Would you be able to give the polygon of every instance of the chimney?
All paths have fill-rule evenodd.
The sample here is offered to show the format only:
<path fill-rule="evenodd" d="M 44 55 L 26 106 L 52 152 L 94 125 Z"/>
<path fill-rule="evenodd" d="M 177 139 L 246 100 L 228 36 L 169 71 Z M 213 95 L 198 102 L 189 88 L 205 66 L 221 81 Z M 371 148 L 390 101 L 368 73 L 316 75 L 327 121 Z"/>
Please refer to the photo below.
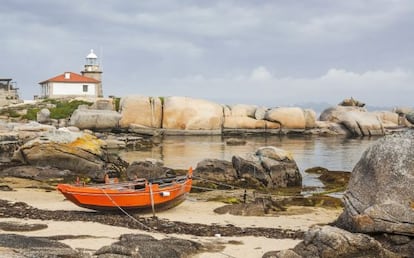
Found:
<path fill-rule="evenodd" d="M 70 79 L 70 73 L 69 72 L 65 72 L 64 78 L 66 79 Z"/>

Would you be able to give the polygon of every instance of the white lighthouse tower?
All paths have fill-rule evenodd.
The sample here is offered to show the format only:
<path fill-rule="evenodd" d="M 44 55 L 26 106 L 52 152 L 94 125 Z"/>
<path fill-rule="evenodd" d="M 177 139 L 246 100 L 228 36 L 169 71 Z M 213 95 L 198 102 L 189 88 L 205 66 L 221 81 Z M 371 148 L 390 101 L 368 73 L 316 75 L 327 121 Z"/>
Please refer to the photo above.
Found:
<path fill-rule="evenodd" d="M 99 61 L 97 56 L 94 52 L 92 48 L 90 52 L 86 57 L 86 63 L 84 66 L 84 70 L 80 72 L 83 76 L 95 79 L 96 80 L 100 81 L 100 82 L 97 86 L 97 97 L 103 97 L 102 80 L 102 71 L 99 65 Z"/>

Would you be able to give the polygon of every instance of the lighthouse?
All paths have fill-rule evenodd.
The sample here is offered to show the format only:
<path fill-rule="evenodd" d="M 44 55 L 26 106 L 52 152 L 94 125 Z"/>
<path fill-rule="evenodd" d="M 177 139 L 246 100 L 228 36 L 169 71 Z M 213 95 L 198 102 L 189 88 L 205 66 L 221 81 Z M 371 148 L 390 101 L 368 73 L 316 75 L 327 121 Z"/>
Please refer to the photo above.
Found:
<path fill-rule="evenodd" d="M 90 52 L 86 57 L 86 62 L 84 66 L 84 70 L 80 72 L 83 76 L 91 78 L 100 81 L 100 82 L 101 83 L 97 84 L 97 88 L 96 92 L 97 96 L 95 97 L 103 97 L 102 80 L 102 71 L 100 67 L 98 58 L 96 54 L 94 52 L 92 48 Z"/>

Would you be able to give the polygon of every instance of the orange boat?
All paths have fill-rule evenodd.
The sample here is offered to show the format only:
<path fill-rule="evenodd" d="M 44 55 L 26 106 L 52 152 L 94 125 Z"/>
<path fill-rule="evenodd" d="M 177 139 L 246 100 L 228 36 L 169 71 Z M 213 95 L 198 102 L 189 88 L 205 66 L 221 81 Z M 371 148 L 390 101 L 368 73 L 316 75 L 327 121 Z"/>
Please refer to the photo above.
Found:
<path fill-rule="evenodd" d="M 159 178 L 150 180 L 144 179 L 139 179 L 126 182 L 85 185 L 79 183 L 75 184 L 58 184 L 57 188 L 68 200 L 81 207 L 96 210 L 110 210 L 123 209 L 127 210 L 138 209 L 145 209 L 158 207 L 169 208 L 177 205 L 185 200 L 186 195 L 190 192 L 192 185 L 192 169 L 190 168 L 187 175 L 181 176 Z"/>

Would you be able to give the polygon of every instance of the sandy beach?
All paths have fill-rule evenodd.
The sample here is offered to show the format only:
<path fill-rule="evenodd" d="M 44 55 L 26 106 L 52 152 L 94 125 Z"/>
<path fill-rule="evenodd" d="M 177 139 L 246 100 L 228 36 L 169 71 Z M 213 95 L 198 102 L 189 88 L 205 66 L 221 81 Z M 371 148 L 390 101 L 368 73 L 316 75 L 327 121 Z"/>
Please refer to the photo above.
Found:
<path fill-rule="evenodd" d="M 116 241 L 120 235 L 128 233 L 141 234 L 149 234 L 158 239 L 166 237 L 176 237 L 195 241 L 211 247 L 209 252 L 198 254 L 194 257 L 261 257 L 266 251 L 287 249 L 295 246 L 301 240 L 287 239 L 271 239 L 263 237 L 222 237 L 218 231 L 215 237 L 203 237 L 188 235 L 166 234 L 112 226 L 91 222 L 71 221 L 73 222 L 53 221 L 27 220 L 9 218 L 0 218 L 0 222 L 40 223 L 47 224 L 47 228 L 42 230 L 21 232 L 12 232 L 0 231 L 4 233 L 15 233 L 30 236 L 53 236 L 62 235 L 85 236 L 80 238 L 67 239 L 60 241 L 74 248 L 82 248 L 92 252 L 103 246 L 108 245 Z M 306 208 L 308 213 L 299 215 L 261 216 L 235 216 L 228 214 L 221 214 L 214 213 L 214 209 L 224 205 L 223 203 L 200 200 L 196 194 L 190 194 L 186 201 L 172 209 L 155 213 L 159 218 L 190 223 L 198 223 L 216 225 L 225 225 L 230 224 L 241 227 L 262 227 L 299 230 L 305 230 L 313 225 L 329 223 L 336 219 L 341 211 L 333 209 L 315 208 Z M 68 201 L 58 191 L 47 191 L 43 189 L 13 187 L 14 191 L 0 191 L 0 199 L 16 202 L 24 202 L 36 208 L 46 210 L 86 210 L 75 205 Z M 152 216 L 152 214 L 144 214 L 141 216 Z"/>

